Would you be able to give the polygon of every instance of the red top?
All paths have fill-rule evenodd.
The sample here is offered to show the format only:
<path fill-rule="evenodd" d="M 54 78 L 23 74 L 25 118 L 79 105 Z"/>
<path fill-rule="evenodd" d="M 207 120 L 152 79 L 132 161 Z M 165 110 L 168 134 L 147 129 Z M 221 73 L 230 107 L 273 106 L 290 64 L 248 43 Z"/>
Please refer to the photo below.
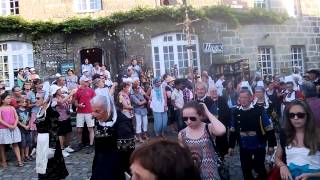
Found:
<path fill-rule="evenodd" d="M 75 94 L 75 98 L 78 102 L 78 104 L 83 104 L 86 106 L 83 108 L 78 107 L 77 109 L 77 113 L 92 113 L 92 109 L 91 106 L 90 101 L 95 95 L 95 94 L 94 90 L 88 87 L 86 88 L 80 87 Z"/>
<path fill-rule="evenodd" d="M 19 108 L 19 105 L 16 99 L 12 97 L 11 100 L 10 105 L 14 107 L 15 109 Z"/>

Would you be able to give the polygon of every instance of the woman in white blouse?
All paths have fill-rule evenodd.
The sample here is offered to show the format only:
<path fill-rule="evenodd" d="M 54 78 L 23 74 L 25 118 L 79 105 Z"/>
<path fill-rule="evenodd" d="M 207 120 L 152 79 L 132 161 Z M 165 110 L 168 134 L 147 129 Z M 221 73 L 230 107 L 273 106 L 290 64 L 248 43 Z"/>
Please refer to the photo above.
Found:
<path fill-rule="evenodd" d="M 311 180 L 320 179 L 320 141 L 319 134 L 316 129 L 315 120 L 311 111 L 308 105 L 304 101 L 298 100 L 294 100 L 288 104 L 284 112 L 285 127 L 284 131 L 280 135 L 280 143 L 277 148 L 276 157 L 276 164 L 280 169 L 280 173 L 281 179 L 290 180 Z"/>

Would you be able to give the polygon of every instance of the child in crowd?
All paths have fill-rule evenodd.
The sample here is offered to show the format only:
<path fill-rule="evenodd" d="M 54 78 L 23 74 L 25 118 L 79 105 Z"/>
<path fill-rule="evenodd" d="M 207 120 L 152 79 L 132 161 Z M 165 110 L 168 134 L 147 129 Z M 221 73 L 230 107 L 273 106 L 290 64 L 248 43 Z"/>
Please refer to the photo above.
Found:
<path fill-rule="evenodd" d="M 32 82 L 28 81 L 26 81 L 25 83 L 24 81 L 23 90 L 24 94 L 25 92 L 26 97 L 30 102 L 31 100 L 31 104 L 28 105 L 31 107 L 32 107 L 32 106 L 35 102 L 36 101 L 35 96 L 35 94 L 32 90 Z"/>
<path fill-rule="evenodd" d="M 28 102 L 26 99 L 21 99 L 19 102 L 19 108 L 16 110 L 19 118 L 19 123 L 18 121 L 20 131 L 21 133 L 21 141 L 20 145 L 21 155 L 21 159 L 25 161 L 31 161 L 33 160 L 31 156 L 29 156 L 29 151 L 32 145 L 30 128 L 29 124 L 30 116 L 30 112 L 27 108 Z"/>
<path fill-rule="evenodd" d="M 41 97 L 41 94 L 38 94 L 36 98 L 36 102 L 32 108 L 31 109 L 31 115 L 29 123 L 29 129 L 31 134 L 32 146 L 32 150 L 30 156 L 35 157 L 36 149 L 37 132 L 36 123 L 35 125 L 36 116 L 39 110 L 40 104 L 38 102 Z M 30 100 L 29 103 L 30 105 Z"/>
<path fill-rule="evenodd" d="M 8 144 L 12 144 L 12 147 L 17 159 L 17 166 L 22 167 L 23 163 L 21 159 L 20 152 L 18 144 L 21 140 L 21 134 L 19 128 L 17 127 L 18 123 L 18 117 L 16 111 L 13 106 L 10 106 L 11 99 L 10 95 L 6 92 L 0 96 L 2 104 L 0 108 L 0 150 L 2 162 L 1 163 L 2 167 L 6 170 L 7 166 L 5 151 L 5 145 Z"/>
<path fill-rule="evenodd" d="M 145 93 L 140 93 L 140 89 L 142 88 L 136 84 L 134 85 L 133 86 L 133 93 L 131 96 L 131 101 L 133 105 L 134 109 L 136 124 L 136 132 L 137 140 L 140 142 L 144 142 L 144 140 L 148 140 L 147 129 L 148 125 L 147 108 L 146 106 L 148 101 L 146 99 L 144 96 Z M 141 129 L 142 131 L 143 129 L 143 135 L 142 133 Z"/>

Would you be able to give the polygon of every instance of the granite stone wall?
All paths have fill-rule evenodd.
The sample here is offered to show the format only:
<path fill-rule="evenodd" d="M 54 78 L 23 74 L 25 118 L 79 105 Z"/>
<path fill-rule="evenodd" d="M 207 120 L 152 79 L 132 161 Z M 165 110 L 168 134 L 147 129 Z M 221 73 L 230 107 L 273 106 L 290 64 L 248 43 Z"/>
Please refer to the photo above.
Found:
<path fill-rule="evenodd" d="M 201 70 L 210 70 L 211 64 L 210 54 L 204 53 L 202 49 L 203 43 L 222 43 L 224 48 L 223 54 L 215 54 L 212 56 L 214 64 L 223 63 L 234 62 L 240 59 L 249 59 L 250 64 L 250 68 L 253 72 L 257 67 L 257 59 L 258 47 L 263 46 L 271 47 L 273 50 L 273 62 L 274 74 L 280 73 L 283 68 L 291 69 L 291 46 L 300 46 L 304 48 L 304 70 L 320 68 L 320 18 L 314 17 L 302 17 L 295 19 L 290 19 L 284 23 L 279 25 L 256 24 L 254 25 L 242 25 L 236 28 L 231 27 L 224 23 L 211 20 L 203 20 L 194 24 L 192 30 L 193 34 L 198 36 L 199 40 L 199 45 Z M 33 43 L 35 66 L 43 77 L 47 77 L 56 73 L 59 63 L 69 60 L 74 61 L 77 73 L 79 73 L 80 63 L 80 49 L 99 48 L 103 51 L 102 58 L 114 75 L 118 73 L 118 69 L 124 64 L 127 64 L 131 57 L 138 57 L 142 59 L 146 68 L 153 69 L 152 52 L 152 48 L 151 39 L 159 35 L 174 32 L 182 32 L 182 26 L 176 26 L 177 22 L 165 21 L 155 21 L 153 22 L 145 22 L 126 24 L 117 28 L 115 32 L 111 34 L 106 32 L 89 32 L 78 34 L 69 35 L 61 34 L 56 34 L 45 36 L 38 40 L 32 41 L 30 36 L 21 33 L 1 34 L 0 41 L 19 41 Z"/>

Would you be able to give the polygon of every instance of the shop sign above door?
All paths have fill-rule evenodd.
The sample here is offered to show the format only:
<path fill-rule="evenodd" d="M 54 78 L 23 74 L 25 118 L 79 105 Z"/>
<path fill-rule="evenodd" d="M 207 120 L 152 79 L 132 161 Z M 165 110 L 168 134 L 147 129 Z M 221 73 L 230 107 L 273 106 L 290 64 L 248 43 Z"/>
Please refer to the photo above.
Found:
<path fill-rule="evenodd" d="M 203 45 L 203 49 L 204 53 L 208 53 L 219 54 L 223 53 L 223 44 L 217 43 L 204 43 Z"/>

